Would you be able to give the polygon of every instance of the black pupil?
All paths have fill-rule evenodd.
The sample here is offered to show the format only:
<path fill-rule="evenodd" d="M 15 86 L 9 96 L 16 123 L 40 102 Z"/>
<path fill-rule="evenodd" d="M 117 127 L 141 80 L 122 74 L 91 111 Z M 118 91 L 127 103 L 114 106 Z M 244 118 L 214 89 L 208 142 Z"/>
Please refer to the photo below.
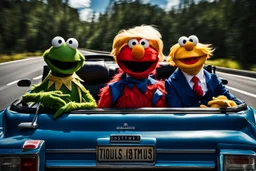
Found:
<path fill-rule="evenodd" d="M 136 42 L 132 42 L 132 45 L 136 45 Z"/>
<path fill-rule="evenodd" d="M 193 39 L 189 39 L 190 42 L 193 42 Z"/>
<path fill-rule="evenodd" d="M 69 40 L 69 44 L 72 44 L 72 40 Z"/>
<path fill-rule="evenodd" d="M 62 42 L 62 40 L 58 40 L 58 43 L 61 44 Z"/>
<path fill-rule="evenodd" d="M 184 45 L 186 42 L 186 40 L 183 40 Z"/>
<path fill-rule="evenodd" d="M 141 45 L 145 45 L 145 44 L 144 40 L 142 43 L 141 41 Z"/>

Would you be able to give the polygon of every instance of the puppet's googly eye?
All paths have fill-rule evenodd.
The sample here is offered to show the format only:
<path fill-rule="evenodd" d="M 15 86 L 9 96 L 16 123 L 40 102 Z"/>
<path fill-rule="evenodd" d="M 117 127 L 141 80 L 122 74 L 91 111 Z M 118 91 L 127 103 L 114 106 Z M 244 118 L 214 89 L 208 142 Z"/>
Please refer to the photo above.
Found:
<path fill-rule="evenodd" d="M 149 45 L 149 41 L 145 39 L 141 39 L 139 42 L 139 44 L 140 44 L 145 48 L 147 48 Z"/>
<path fill-rule="evenodd" d="M 52 46 L 55 47 L 55 48 L 60 46 L 64 44 L 65 42 L 65 41 L 62 37 L 58 36 L 57 36 L 53 38 L 52 41 Z"/>
<path fill-rule="evenodd" d="M 190 36 L 189 36 L 188 40 L 194 44 L 195 46 L 199 41 L 200 40 L 196 37 L 198 36 L 192 35 Z"/>
<path fill-rule="evenodd" d="M 74 49 L 78 48 L 78 44 L 79 45 L 77 40 L 74 38 L 69 38 L 66 42 L 66 44 L 70 47 Z"/>
<path fill-rule="evenodd" d="M 136 45 L 138 44 L 138 40 L 136 39 L 131 39 L 128 41 L 128 45 L 131 49 L 132 48 Z"/>
<path fill-rule="evenodd" d="M 178 42 L 180 46 L 184 46 L 188 40 L 188 38 L 184 36 L 183 36 L 179 38 Z"/>

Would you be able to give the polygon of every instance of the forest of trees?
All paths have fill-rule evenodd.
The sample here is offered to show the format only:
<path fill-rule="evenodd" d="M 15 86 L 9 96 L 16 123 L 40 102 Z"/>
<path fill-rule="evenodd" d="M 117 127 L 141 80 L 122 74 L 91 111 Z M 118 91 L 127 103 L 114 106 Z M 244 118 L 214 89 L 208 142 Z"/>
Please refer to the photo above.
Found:
<path fill-rule="evenodd" d="M 212 44 L 215 49 L 214 55 L 214 59 L 220 58 L 233 59 L 239 62 L 244 69 L 248 69 L 256 64 L 256 24 L 256 0 L 216 0 L 210 3 L 206 0 L 202 0 L 198 3 L 194 3 L 194 0 L 180 0 L 179 8 L 172 9 L 171 11 L 166 11 L 160 7 L 149 4 L 144 4 L 139 0 L 123 0 L 115 1 L 109 6 L 109 10 L 99 16 L 99 20 L 92 19 L 93 22 L 83 22 L 79 20 L 79 16 L 77 10 L 68 6 L 68 1 L 58 0 L 0 0 L 0 54 L 26 52 L 43 51 L 50 46 L 51 39 L 58 35 L 66 39 L 74 36 L 79 42 L 81 48 L 107 51 L 111 51 L 112 42 L 114 37 L 120 30 L 144 24 L 154 25 L 159 30 L 163 37 L 164 47 L 164 54 L 168 55 L 170 47 L 175 44 L 180 36 L 188 36 L 193 34 L 198 36 L 200 42 Z"/>

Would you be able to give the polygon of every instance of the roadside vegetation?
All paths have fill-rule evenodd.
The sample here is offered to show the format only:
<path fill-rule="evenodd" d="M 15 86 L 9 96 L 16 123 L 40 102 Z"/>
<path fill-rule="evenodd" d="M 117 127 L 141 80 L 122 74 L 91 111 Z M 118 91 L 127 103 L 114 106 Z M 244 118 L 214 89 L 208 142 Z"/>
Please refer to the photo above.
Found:
<path fill-rule="evenodd" d="M 206 64 L 210 64 L 211 65 L 223 67 L 228 68 L 237 69 L 241 69 L 239 70 L 243 69 L 242 67 L 237 61 L 229 59 L 218 59 L 214 60 L 207 60 Z M 249 68 L 245 70 L 254 71 L 256 72 L 256 65 L 253 65 Z"/>
<path fill-rule="evenodd" d="M 32 52 L 22 53 L 8 54 L 9 55 L 5 54 L 0 54 L 0 63 L 5 62 L 16 60 L 24 59 L 28 57 L 37 57 L 42 55 L 42 52 L 38 51 L 36 52 Z"/>

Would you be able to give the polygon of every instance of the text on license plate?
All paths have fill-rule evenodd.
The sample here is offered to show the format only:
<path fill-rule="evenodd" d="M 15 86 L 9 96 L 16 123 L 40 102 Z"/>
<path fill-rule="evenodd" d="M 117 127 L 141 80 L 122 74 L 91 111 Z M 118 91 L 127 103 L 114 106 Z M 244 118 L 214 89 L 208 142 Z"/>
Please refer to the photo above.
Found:
<path fill-rule="evenodd" d="M 154 160 L 154 147 L 151 146 L 147 147 L 143 147 L 139 146 L 135 147 L 129 147 L 111 146 L 98 146 L 97 157 L 99 162 L 103 161 L 110 162 L 122 161 L 126 161 L 149 162 L 153 162 Z"/>

